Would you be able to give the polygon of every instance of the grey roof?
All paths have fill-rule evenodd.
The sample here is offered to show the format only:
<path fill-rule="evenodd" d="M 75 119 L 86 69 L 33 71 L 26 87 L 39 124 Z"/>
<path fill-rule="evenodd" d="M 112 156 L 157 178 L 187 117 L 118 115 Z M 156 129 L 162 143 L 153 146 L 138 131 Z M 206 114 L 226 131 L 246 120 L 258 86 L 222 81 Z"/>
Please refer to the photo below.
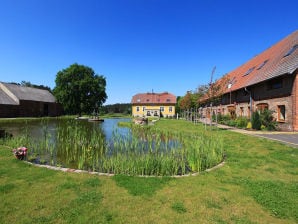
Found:
<path fill-rule="evenodd" d="M 0 88 L 0 104 L 9 105 L 17 105 L 19 104 L 10 97 Z"/>
<path fill-rule="evenodd" d="M 36 101 L 43 102 L 56 102 L 55 97 L 47 90 L 39 89 L 30 87 L 26 87 L 14 84 L 4 83 L 2 83 L 8 90 L 20 100 Z M 3 99 L 5 99 L 7 100 L 5 96 L 3 96 Z M 4 94 L 0 94 L 1 98 L 2 98 L 2 95 Z M 0 101 L 1 103 L 2 99 L 0 100 Z"/>

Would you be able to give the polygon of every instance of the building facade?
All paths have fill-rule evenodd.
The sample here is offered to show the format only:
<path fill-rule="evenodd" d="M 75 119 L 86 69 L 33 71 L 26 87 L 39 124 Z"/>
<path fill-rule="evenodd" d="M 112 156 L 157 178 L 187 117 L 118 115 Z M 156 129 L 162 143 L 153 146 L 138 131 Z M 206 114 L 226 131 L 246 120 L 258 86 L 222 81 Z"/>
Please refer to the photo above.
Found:
<path fill-rule="evenodd" d="M 61 105 L 57 103 L 53 95 L 47 90 L 39 89 L 30 87 L 26 87 L 14 84 L 0 82 L 0 117 L 4 118 L 19 117 L 30 117 L 53 116 L 58 116 L 62 114 L 62 109 Z"/>
<path fill-rule="evenodd" d="M 131 101 L 132 107 L 132 116 L 135 117 L 174 117 L 175 115 L 176 96 L 172 94 L 167 92 L 162 92 L 164 93 L 143 93 L 137 94 L 133 96 Z"/>
<path fill-rule="evenodd" d="M 287 131 L 298 131 L 298 43 L 298 30 L 291 34 L 282 40 L 229 73 L 216 82 L 218 84 L 222 83 L 219 100 L 214 103 L 207 99 L 201 102 L 203 116 L 209 117 L 213 114 L 217 113 L 224 114 L 228 114 L 235 117 L 244 116 L 249 118 L 254 111 L 266 109 L 273 111 L 274 118 L 278 123 L 279 129 Z"/>

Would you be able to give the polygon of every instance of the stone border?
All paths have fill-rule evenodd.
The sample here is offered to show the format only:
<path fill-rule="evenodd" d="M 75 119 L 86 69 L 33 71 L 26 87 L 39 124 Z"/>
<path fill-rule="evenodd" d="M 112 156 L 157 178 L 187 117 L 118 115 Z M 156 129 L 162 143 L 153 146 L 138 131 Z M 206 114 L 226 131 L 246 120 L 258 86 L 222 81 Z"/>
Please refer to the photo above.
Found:
<path fill-rule="evenodd" d="M 107 173 L 103 173 L 99 172 L 89 171 L 77 169 L 67 168 L 55 166 L 39 164 L 34 163 L 27 161 L 23 161 L 24 163 L 38 167 L 43 168 L 51 169 L 52 170 L 65 172 L 76 173 L 82 173 L 94 175 L 104 176 L 108 176 L 110 177 L 115 175 L 116 174 Z M 211 168 L 207 169 L 204 171 L 188 174 L 183 175 L 179 175 L 167 176 L 169 177 L 178 178 L 194 176 L 198 176 L 200 174 L 204 172 L 210 172 L 219 168 L 223 167 L 225 163 L 226 156 L 225 156 L 222 162 Z M 157 176 L 141 175 L 137 175 L 135 176 L 142 177 L 147 177 L 145 178 L 152 177 L 164 177 L 162 176 Z M 11 150 L 11 147 L 3 145 L 2 146 L 7 148 Z M 129 176 L 131 175 L 126 175 Z"/>
<path fill-rule="evenodd" d="M 105 176 L 114 176 L 115 174 L 104 173 L 88 171 L 84 170 L 68 168 L 59 167 L 55 166 L 39 164 L 28 162 L 29 161 L 24 161 L 25 163 L 38 167 L 45 168 L 53 170 L 66 172 L 79 173 L 86 173 L 95 175 L 96 173 L 96 175 Z"/>
<path fill-rule="evenodd" d="M 27 161 L 23 161 L 26 163 L 37 167 L 45 168 L 58 171 L 76 173 L 83 173 L 95 175 L 104 176 L 108 176 L 110 177 L 116 175 L 114 174 L 109 173 L 105 173 L 90 171 L 82 170 L 78 169 L 66 168 L 48 165 L 45 165 L 33 163 Z M 183 175 L 179 175 L 167 176 L 169 177 L 178 178 L 194 176 L 198 176 L 200 174 L 204 172 L 210 172 L 217 169 L 222 167 L 225 163 L 225 161 L 222 161 L 222 162 L 215 166 L 204 171 L 188 174 Z M 152 177 L 164 177 L 162 176 L 157 176 L 141 175 L 137 175 L 135 176 L 142 177 L 147 177 L 145 178 Z M 132 175 L 128 175 L 126 176 L 130 176 Z"/>

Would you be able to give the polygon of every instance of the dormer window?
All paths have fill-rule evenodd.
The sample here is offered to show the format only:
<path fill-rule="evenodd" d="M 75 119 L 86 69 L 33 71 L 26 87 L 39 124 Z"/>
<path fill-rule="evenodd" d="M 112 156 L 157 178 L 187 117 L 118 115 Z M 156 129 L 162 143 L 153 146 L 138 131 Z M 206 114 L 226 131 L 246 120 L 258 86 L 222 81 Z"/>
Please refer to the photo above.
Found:
<path fill-rule="evenodd" d="M 256 67 L 253 67 L 247 70 L 247 72 L 242 76 L 246 76 L 250 74 L 255 68 Z"/>
<path fill-rule="evenodd" d="M 137 99 L 137 103 L 138 102 L 142 101 L 139 99 L 141 98 Z"/>
<path fill-rule="evenodd" d="M 149 102 L 151 100 L 147 99 L 146 102 Z"/>
<path fill-rule="evenodd" d="M 170 102 L 171 100 L 170 99 L 166 99 L 166 102 Z"/>
<path fill-rule="evenodd" d="M 262 63 L 261 63 L 257 69 L 258 70 L 259 70 L 270 60 L 268 59 L 266 60 Z"/>
<path fill-rule="evenodd" d="M 290 55 L 298 48 L 298 44 L 295 45 L 283 56 L 286 57 Z"/>

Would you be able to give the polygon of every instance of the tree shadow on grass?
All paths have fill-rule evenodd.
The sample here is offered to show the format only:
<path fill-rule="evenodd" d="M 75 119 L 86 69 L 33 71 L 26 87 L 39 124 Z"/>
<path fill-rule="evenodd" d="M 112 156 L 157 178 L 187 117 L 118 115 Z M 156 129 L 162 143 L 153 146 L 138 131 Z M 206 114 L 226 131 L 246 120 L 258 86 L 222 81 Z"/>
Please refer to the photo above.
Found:
<path fill-rule="evenodd" d="M 149 178 L 143 177 L 128 176 L 122 175 L 115 175 L 113 178 L 117 185 L 126 189 L 127 189 L 130 194 L 136 196 L 150 196 L 154 195 L 156 191 L 167 185 L 173 178 L 169 177 L 147 177 Z"/>

